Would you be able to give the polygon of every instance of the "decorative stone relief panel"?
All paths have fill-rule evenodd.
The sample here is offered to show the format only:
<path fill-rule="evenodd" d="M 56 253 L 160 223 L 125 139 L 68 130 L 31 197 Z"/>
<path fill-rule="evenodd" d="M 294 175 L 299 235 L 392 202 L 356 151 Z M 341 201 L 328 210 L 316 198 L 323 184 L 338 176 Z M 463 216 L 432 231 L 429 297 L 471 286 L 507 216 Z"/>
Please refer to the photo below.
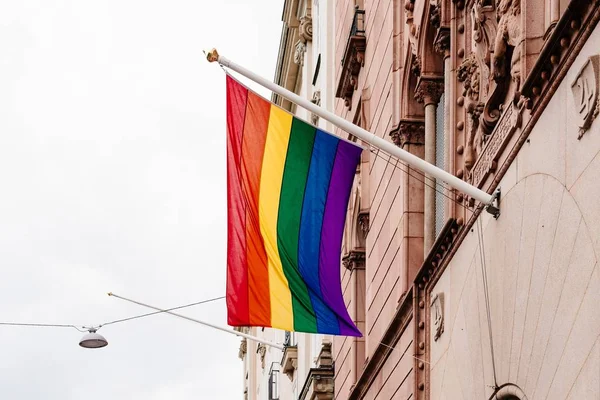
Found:
<path fill-rule="evenodd" d="M 434 341 L 438 340 L 444 331 L 444 324 L 443 293 L 439 293 L 432 295 L 431 304 L 430 303 L 431 310 L 432 324 L 434 337 Z"/>
<path fill-rule="evenodd" d="M 600 55 L 595 55 L 588 59 L 571 85 L 571 89 L 573 97 L 574 103 L 576 107 L 575 111 L 578 117 L 579 134 L 577 139 L 580 139 L 600 112 L 600 103 L 598 100 L 598 94 L 600 87 Z"/>

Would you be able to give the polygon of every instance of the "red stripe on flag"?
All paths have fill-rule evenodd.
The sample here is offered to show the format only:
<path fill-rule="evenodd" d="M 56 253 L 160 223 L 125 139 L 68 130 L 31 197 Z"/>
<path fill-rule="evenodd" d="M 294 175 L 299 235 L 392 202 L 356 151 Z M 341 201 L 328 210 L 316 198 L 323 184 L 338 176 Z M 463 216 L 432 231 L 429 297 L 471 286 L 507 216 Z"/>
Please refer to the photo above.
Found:
<path fill-rule="evenodd" d="M 240 85 L 227 75 L 226 81 L 227 89 L 227 190 L 228 230 L 227 280 L 226 297 L 228 313 L 228 324 L 234 326 L 249 325 L 248 282 L 248 277 L 246 251 L 246 209 L 241 182 L 240 164 L 243 132 L 248 92 L 246 88 Z"/>

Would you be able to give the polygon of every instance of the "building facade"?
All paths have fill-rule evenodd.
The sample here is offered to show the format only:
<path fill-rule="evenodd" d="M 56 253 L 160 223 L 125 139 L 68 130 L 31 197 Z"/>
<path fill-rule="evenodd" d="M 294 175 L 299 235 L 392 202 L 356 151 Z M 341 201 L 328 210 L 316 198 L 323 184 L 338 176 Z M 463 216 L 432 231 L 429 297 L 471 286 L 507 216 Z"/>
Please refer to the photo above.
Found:
<path fill-rule="evenodd" d="M 334 337 L 335 399 L 531 399 L 600 398 L 600 314 L 593 307 L 600 301 L 598 259 L 600 252 L 600 209 L 594 207 L 600 186 L 600 122 L 595 121 L 599 110 L 600 1 L 535 0 L 352 0 L 336 2 L 336 113 L 491 194 L 500 189 L 500 215 L 496 220 L 471 198 L 374 151 L 356 178 L 363 182 L 357 206 L 349 212 L 346 236 L 366 239 L 362 257 L 346 251 L 347 259 L 365 259 L 364 265 L 342 262 L 346 303 L 364 325 L 364 342 Z M 366 227 L 358 233 L 352 224 Z"/>
<path fill-rule="evenodd" d="M 292 0 L 284 2 L 284 25 L 275 81 L 413 154 L 490 193 L 500 192 L 500 215 L 495 217 L 475 200 L 374 149 L 364 152 L 350 199 L 340 266 L 346 304 L 364 338 L 287 335 L 273 330 L 253 332 L 287 344 L 284 352 L 247 346 L 245 378 L 249 392 L 263 400 L 272 365 L 279 370 L 279 399 L 600 399 L 600 314 L 594 307 L 600 303 L 600 206 L 600 124 L 597 117 L 600 111 L 600 0 Z M 355 138 L 275 96 L 273 100 L 305 119 L 350 140 Z M 302 23 L 311 20 L 311 40 L 302 36 Z"/>

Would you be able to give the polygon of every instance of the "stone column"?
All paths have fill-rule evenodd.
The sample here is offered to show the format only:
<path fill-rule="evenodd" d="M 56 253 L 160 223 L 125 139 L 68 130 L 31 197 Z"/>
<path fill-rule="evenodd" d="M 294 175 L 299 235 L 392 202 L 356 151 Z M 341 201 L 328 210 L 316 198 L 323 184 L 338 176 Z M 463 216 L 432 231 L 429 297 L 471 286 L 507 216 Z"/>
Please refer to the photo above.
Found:
<path fill-rule="evenodd" d="M 443 92 L 444 86 L 443 79 L 424 79 L 419 82 L 417 89 L 417 100 L 423 103 L 425 108 L 425 161 L 435 165 L 436 151 L 436 115 L 437 105 Z M 425 180 L 426 184 L 424 190 L 424 255 L 427 256 L 435 240 L 435 179 L 426 173 Z"/>

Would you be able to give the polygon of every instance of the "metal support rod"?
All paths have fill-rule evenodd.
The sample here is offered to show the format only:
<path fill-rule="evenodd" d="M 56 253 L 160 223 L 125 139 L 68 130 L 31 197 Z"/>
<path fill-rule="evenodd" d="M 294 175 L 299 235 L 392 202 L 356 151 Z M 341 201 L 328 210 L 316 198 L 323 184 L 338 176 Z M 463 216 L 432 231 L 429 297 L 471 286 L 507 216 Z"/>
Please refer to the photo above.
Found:
<path fill-rule="evenodd" d="M 284 351 L 284 346 L 273 342 L 267 341 L 258 337 L 233 330 L 222 327 L 203 321 L 192 318 L 179 314 L 156 307 L 120 296 L 113 293 L 109 291 L 108 295 L 123 300 L 139 305 L 152 309 L 176 316 L 214 329 L 218 330 L 241 337 L 279 349 Z"/>
<path fill-rule="evenodd" d="M 214 49 L 206 55 L 209 62 L 216 62 L 235 71 L 266 88 L 284 97 L 298 105 L 330 122 L 341 129 L 385 152 L 405 162 L 413 167 L 442 181 L 482 203 L 488 206 L 492 206 L 497 196 L 491 195 L 445 171 L 402 149 L 393 144 L 338 116 L 284 88 L 264 78 L 220 55 Z"/>

